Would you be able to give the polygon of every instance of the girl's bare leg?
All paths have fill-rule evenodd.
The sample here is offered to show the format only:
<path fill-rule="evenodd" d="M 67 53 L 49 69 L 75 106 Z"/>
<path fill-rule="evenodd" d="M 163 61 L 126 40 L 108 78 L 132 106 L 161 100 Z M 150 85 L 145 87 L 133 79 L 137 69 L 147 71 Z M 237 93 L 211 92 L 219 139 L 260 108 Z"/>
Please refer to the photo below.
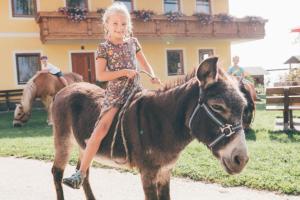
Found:
<path fill-rule="evenodd" d="M 62 76 L 60 78 L 59 76 L 59 80 L 63 83 L 64 86 L 68 86 L 68 83 L 66 79 Z"/>
<path fill-rule="evenodd" d="M 107 134 L 109 130 L 113 120 L 118 110 L 118 108 L 112 108 L 106 112 L 101 118 L 98 124 L 95 128 L 91 136 L 88 141 L 87 146 L 84 152 L 80 168 L 79 170 L 84 173 L 86 172 L 90 165 L 92 160 L 100 146 L 101 142 L 103 139 Z"/>
<path fill-rule="evenodd" d="M 118 111 L 118 108 L 113 107 L 105 113 L 104 113 L 99 122 L 93 131 L 90 138 L 89 139 L 86 147 L 83 153 L 83 155 L 79 171 L 74 174 L 69 178 L 67 178 L 63 179 L 63 183 L 73 188 L 78 189 L 79 189 L 83 182 L 86 172 L 90 165 L 94 157 L 98 150 L 102 140 L 107 134 L 109 130 L 115 115 Z"/>

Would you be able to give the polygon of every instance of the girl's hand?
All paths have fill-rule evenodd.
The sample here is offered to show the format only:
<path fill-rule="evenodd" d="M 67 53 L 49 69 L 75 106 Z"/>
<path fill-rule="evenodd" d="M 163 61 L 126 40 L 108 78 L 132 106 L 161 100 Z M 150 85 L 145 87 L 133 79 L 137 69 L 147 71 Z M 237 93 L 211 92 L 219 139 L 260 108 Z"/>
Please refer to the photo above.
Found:
<path fill-rule="evenodd" d="M 135 70 L 127 69 L 123 69 L 124 73 L 124 76 L 129 77 L 127 78 L 132 79 L 137 75 L 137 71 Z"/>
<path fill-rule="evenodd" d="M 162 85 L 162 84 L 159 78 L 155 77 L 154 77 L 150 79 L 152 84 L 158 84 Z"/>

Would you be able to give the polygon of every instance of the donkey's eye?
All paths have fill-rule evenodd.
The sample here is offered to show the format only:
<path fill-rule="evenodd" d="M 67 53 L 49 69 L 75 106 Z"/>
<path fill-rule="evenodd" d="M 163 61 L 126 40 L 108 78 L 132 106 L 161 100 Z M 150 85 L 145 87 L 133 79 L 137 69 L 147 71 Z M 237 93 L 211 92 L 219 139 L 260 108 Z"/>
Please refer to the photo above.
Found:
<path fill-rule="evenodd" d="M 218 112 L 222 112 L 225 111 L 224 107 L 220 105 L 216 104 L 212 104 L 214 105 L 211 105 L 211 107 L 214 111 Z"/>

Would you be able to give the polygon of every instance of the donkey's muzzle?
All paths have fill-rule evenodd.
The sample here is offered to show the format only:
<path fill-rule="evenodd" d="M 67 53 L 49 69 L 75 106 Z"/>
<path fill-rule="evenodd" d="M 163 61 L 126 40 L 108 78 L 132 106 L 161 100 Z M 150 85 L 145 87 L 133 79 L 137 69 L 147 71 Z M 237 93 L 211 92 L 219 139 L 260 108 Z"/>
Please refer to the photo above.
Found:
<path fill-rule="evenodd" d="M 15 128 L 19 128 L 22 127 L 23 123 L 19 121 L 15 121 L 14 119 L 13 124 L 14 129 Z"/>
<path fill-rule="evenodd" d="M 230 174 L 237 174 L 241 172 L 244 168 L 248 162 L 249 160 L 249 158 L 247 154 L 244 153 L 246 152 L 240 152 L 240 150 L 236 149 L 232 154 L 232 156 L 228 158 L 222 158 L 222 160 L 221 161 L 227 173 L 228 172 Z"/>
<path fill-rule="evenodd" d="M 231 160 L 232 158 L 231 164 L 232 162 L 233 167 L 237 173 L 241 172 L 244 167 L 245 167 L 249 160 L 249 158 L 247 154 L 241 153 L 240 153 L 238 149 L 236 153 L 234 150 Z"/>

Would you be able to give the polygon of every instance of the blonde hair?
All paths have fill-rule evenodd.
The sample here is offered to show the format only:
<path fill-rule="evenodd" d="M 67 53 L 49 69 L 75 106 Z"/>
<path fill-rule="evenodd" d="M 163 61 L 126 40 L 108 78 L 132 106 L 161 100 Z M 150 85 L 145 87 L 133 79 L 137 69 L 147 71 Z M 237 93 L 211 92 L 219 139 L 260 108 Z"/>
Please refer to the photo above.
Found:
<path fill-rule="evenodd" d="M 121 2 L 114 2 L 111 6 L 106 9 L 102 17 L 102 22 L 104 26 L 104 35 L 106 39 L 108 35 L 108 30 L 106 29 L 106 25 L 109 19 L 109 17 L 115 14 L 120 14 L 124 15 L 127 19 L 127 31 L 126 37 L 130 37 L 130 36 L 132 32 L 132 23 L 130 14 L 126 6 Z"/>

